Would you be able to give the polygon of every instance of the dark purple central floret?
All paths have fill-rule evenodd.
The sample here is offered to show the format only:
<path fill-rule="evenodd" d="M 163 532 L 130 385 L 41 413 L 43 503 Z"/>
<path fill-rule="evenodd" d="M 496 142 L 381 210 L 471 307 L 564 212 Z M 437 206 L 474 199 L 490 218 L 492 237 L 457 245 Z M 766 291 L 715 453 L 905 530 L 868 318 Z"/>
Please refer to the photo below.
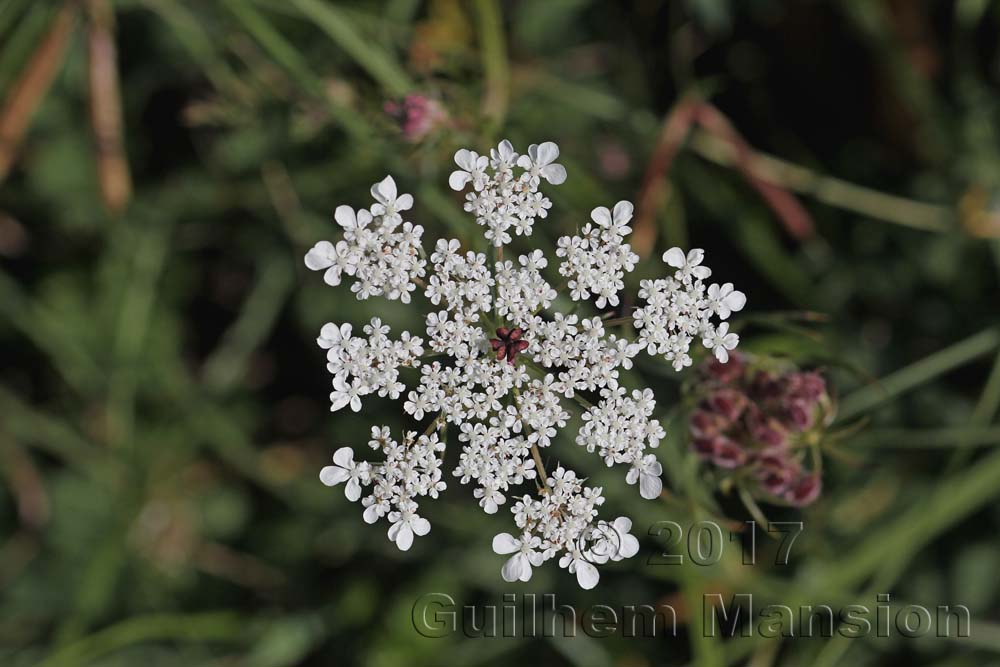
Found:
<path fill-rule="evenodd" d="M 491 348 L 496 352 L 496 358 L 499 360 L 506 358 L 509 364 L 513 364 L 517 354 L 525 350 L 529 345 L 527 341 L 522 338 L 524 332 L 522 328 L 518 327 L 511 329 L 504 327 L 498 327 L 496 331 L 497 338 L 490 339 Z"/>

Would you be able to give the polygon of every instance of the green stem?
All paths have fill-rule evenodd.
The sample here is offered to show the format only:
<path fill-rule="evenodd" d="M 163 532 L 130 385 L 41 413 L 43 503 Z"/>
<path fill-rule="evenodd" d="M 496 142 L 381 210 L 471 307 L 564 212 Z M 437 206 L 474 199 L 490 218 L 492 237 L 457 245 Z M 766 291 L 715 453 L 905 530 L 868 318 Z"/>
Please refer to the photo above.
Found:
<path fill-rule="evenodd" d="M 539 490 L 540 491 L 548 488 L 547 481 L 548 477 L 537 445 L 534 442 L 530 447 L 531 453 L 540 477 L 541 483 Z M 514 387 L 513 392 L 517 401 L 520 397 L 520 392 L 517 387 Z M 525 430 L 527 431 L 527 425 L 524 425 Z"/>
<path fill-rule="evenodd" d="M 478 0 L 473 4 L 479 41 L 481 58 L 485 83 L 485 89 L 481 105 L 482 114 L 490 120 L 494 129 L 500 127 L 506 114 L 510 89 L 510 78 L 501 8 L 498 0 Z"/>
<path fill-rule="evenodd" d="M 605 320 L 604 323 L 605 328 L 609 328 L 622 325 L 630 324 L 634 321 L 632 316 L 623 316 L 621 317 Z"/>
<path fill-rule="evenodd" d="M 969 420 L 970 426 L 985 427 L 991 424 L 1000 406 L 1000 353 L 994 360 L 993 366 L 985 386 Z M 974 444 L 967 441 L 972 436 L 968 434 L 962 436 L 956 444 L 960 446 L 949 461 L 947 470 L 951 472 L 961 468 L 968 460 L 972 453 L 972 449 L 963 445 Z"/>

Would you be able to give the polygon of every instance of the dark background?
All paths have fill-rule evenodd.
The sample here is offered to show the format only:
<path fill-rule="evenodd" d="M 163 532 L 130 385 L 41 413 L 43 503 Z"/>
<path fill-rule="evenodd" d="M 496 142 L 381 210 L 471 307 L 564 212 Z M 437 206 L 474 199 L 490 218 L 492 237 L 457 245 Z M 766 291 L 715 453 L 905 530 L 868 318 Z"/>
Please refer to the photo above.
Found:
<path fill-rule="evenodd" d="M 69 3 L 0 0 L 0 532 L 0 665 L 25 665 L 510 665 L 985 665 L 999 661 L 1000 458 L 998 333 L 1000 14 L 993 2 L 696 0 L 665 2 L 500 1 L 128 0 Z M 446 183 L 457 147 L 484 151 L 506 136 L 523 151 L 528 143 L 556 140 L 569 175 L 531 241 L 544 249 L 586 219 L 592 206 L 637 201 L 636 246 L 646 258 L 625 290 L 663 269 L 656 258 L 670 245 L 707 248 L 709 266 L 750 295 L 739 322 L 745 348 L 824 370 L 840 410 L 828 444 L 821 500 L 803 512 L 764 507 L 770 518 L 805 522 L 787 568 L 771 565 L 776 545 L 760 535 L 760 564 L 743 567 L 733 543 L 715 567 L 646 565 L 663 546 L 645 531 L 656 521 L 749 520 L 746 510 L 698 469 L 674 420 L 661 459 L 679 504 L 642 503 L 615 473 L 605 485 L 610 507 L 632 516 L 643 542 L 639 557 L 605 569 L 600 586 L 586 593 L 551 562 L 526 585 L 505 585 L 489 540 L 510 526 L 505 513 L 485 518 L 466 489 L 452 480 L 443 499 L 427 505 L 434 531 L 403 554 L 317 474 L 338 446 L 362 444 L 371 423 L 405 426 L 401 405 L 373 399 L 362 413 L 328 413 L 329 380 L 314 336 L 326 320 L 361 322 L 376 314 L 396 327 L 418 327 L 425 304 L 354 300 L 346 287 L 329 288 L 301 262 L 311 244 L 334 235 L 337 204 L 368 205 L 368 187 L 389 172 L 417 202 L 410 218 L 426 227 L 425 247 L 442 235 L 475 243 L 480 233 Z M 580 607 L 668 602 L 682 612 L 676 639 L 421 638 L 409 620 L 415 599 L 438 590 L 461 604 L 500 604 L 503 592 L 556 592 L 559 602 Z M 893 606 L 965 604 L 973 613 L 971 638 L 704 639 L 699 611 L 703 593 L 755 593 L 755 604 L 876 604 L 876 593 L 891 593 Z M 402 125 L 392 107 L 408 94 L 434 100 L 439 116 L 421 133 Z M 638 374 L 667 407 L 678 398 L 679 377 L 647 364 Z M 601 483 L 606 476 L 564 436 L 554 447 Z"/>

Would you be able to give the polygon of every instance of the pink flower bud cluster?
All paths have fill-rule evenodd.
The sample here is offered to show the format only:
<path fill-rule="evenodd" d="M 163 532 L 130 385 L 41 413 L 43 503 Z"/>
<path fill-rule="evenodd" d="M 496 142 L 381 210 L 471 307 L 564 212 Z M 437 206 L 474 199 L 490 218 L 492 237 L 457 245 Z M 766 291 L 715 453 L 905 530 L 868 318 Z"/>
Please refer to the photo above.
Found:
<path fill-rule="evenodd" d="M 821 493 L 820 475 L 803 467 L 802 459 L 804 439 L 801 435 L 815 428 L 829 402 L 825 380 L 819 373 L 794 370 L 780 371 L 757 369 L 746 355 L 736 353 L 724 364 L 713 358 L 707 361 L 700 370 L 701 383 L 698 388 L 703 396 L 689 418 L 692 447 L 701 458 L 721 469 L 748 473 L 764 497 L 800 507 L 811 504 Z"/>

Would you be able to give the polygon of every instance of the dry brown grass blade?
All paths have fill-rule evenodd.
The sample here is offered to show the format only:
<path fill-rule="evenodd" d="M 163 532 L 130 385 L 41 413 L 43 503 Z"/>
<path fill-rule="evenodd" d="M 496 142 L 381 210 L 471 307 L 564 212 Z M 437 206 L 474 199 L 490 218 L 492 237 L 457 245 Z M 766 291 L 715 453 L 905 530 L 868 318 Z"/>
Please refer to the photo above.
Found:
<path fill-rule="evenodd" d="M 114 35 L 114 14 L 109 0 L 89 0 L 88 7 L 90 22 L 88 34 L 89 78 L 89 98 L 92 128 L 95 138 L 97 167 L 103 204 L 111 214 L 118 214 L 125 208 L 131 196 L 132 183 L 124 146 L 121 100 Z"/>
<path fill-rule="evenodd" d="M 66 50 L 74 28 L 79 4 L 74 0 L 68 0 L 55 16 L 51 27 L 34 52 L 5 99 L 0 110 L 0 183 L 8 174 L 32 117 L 51 86 L 53 80 L 64 60 Z"/>
<path fill-rule="evenodd" d="M 641 257 L 647 257 L 655 244 L 658 230 L 655 219 L 656 211 L 660 205 L 668 186 L 665 178 L 673 161 L 687 137 L 695 117 L 696 101 L 692 98 L 685 98 L 678 102 L 665 118 L 653 153 L 647 165 L 637 201 L 636 221 L 633 227 L 631 247 Z"/>
<path fill-rule="evenodd" d="M 238 585 L 257 590 L 272 590 L 284 584 L 287 579 L 281 571 L 252 555 L 234 550 L 226 545 L 216 542 L 206 542 L 201 544 L 194 555 L 194 562 L 199 569 L 207 573 L 232 582 Z"/>
<path fill-rule="evenodd" d="M 758 193 L 791 236 L 799 240 L 807 239 L 815 233 L 815 227 L 811 217 L 795 196 L 782 186 L 759 177 L 751 167 L 755 152 L 721 112 L 711 104 L 693 96 L 682 99 L 676 104 L 664 120 L 656 146 L 647 166 L 637 202 L 636 222 L 633 226 L 632 247 L 640 257 L 646 257 L 652 250 L 657 239 L 656 212 L 668 187 L 666 176 L 674 159 L 697 126 L 732 149 L 732 165 Z"/>
<path fill-rule="evenodd" d="M 768 205 L 789 234 L 799 241 L 812 237 L 815 233 L 815 226 L 811 216 L 793 194 L 783 187 L 760 178 L 752 168 L 755 151 L 744 139 L 722 112 L 708 102 L 698 106 L 697 121 L 700 126 L 710 133 L 728 142 L 735 151 L 735 167 Z"/>
<path fill-rule="evenodd" d="M 29 530 L 38 530 L 46 524 L 50 516 L 51 506 L 42 476 L 29 455 L 15 443 L 7 441 L 0 450 L 0 457 L 8 486 L 15 500 L 23 527 Z"/>

